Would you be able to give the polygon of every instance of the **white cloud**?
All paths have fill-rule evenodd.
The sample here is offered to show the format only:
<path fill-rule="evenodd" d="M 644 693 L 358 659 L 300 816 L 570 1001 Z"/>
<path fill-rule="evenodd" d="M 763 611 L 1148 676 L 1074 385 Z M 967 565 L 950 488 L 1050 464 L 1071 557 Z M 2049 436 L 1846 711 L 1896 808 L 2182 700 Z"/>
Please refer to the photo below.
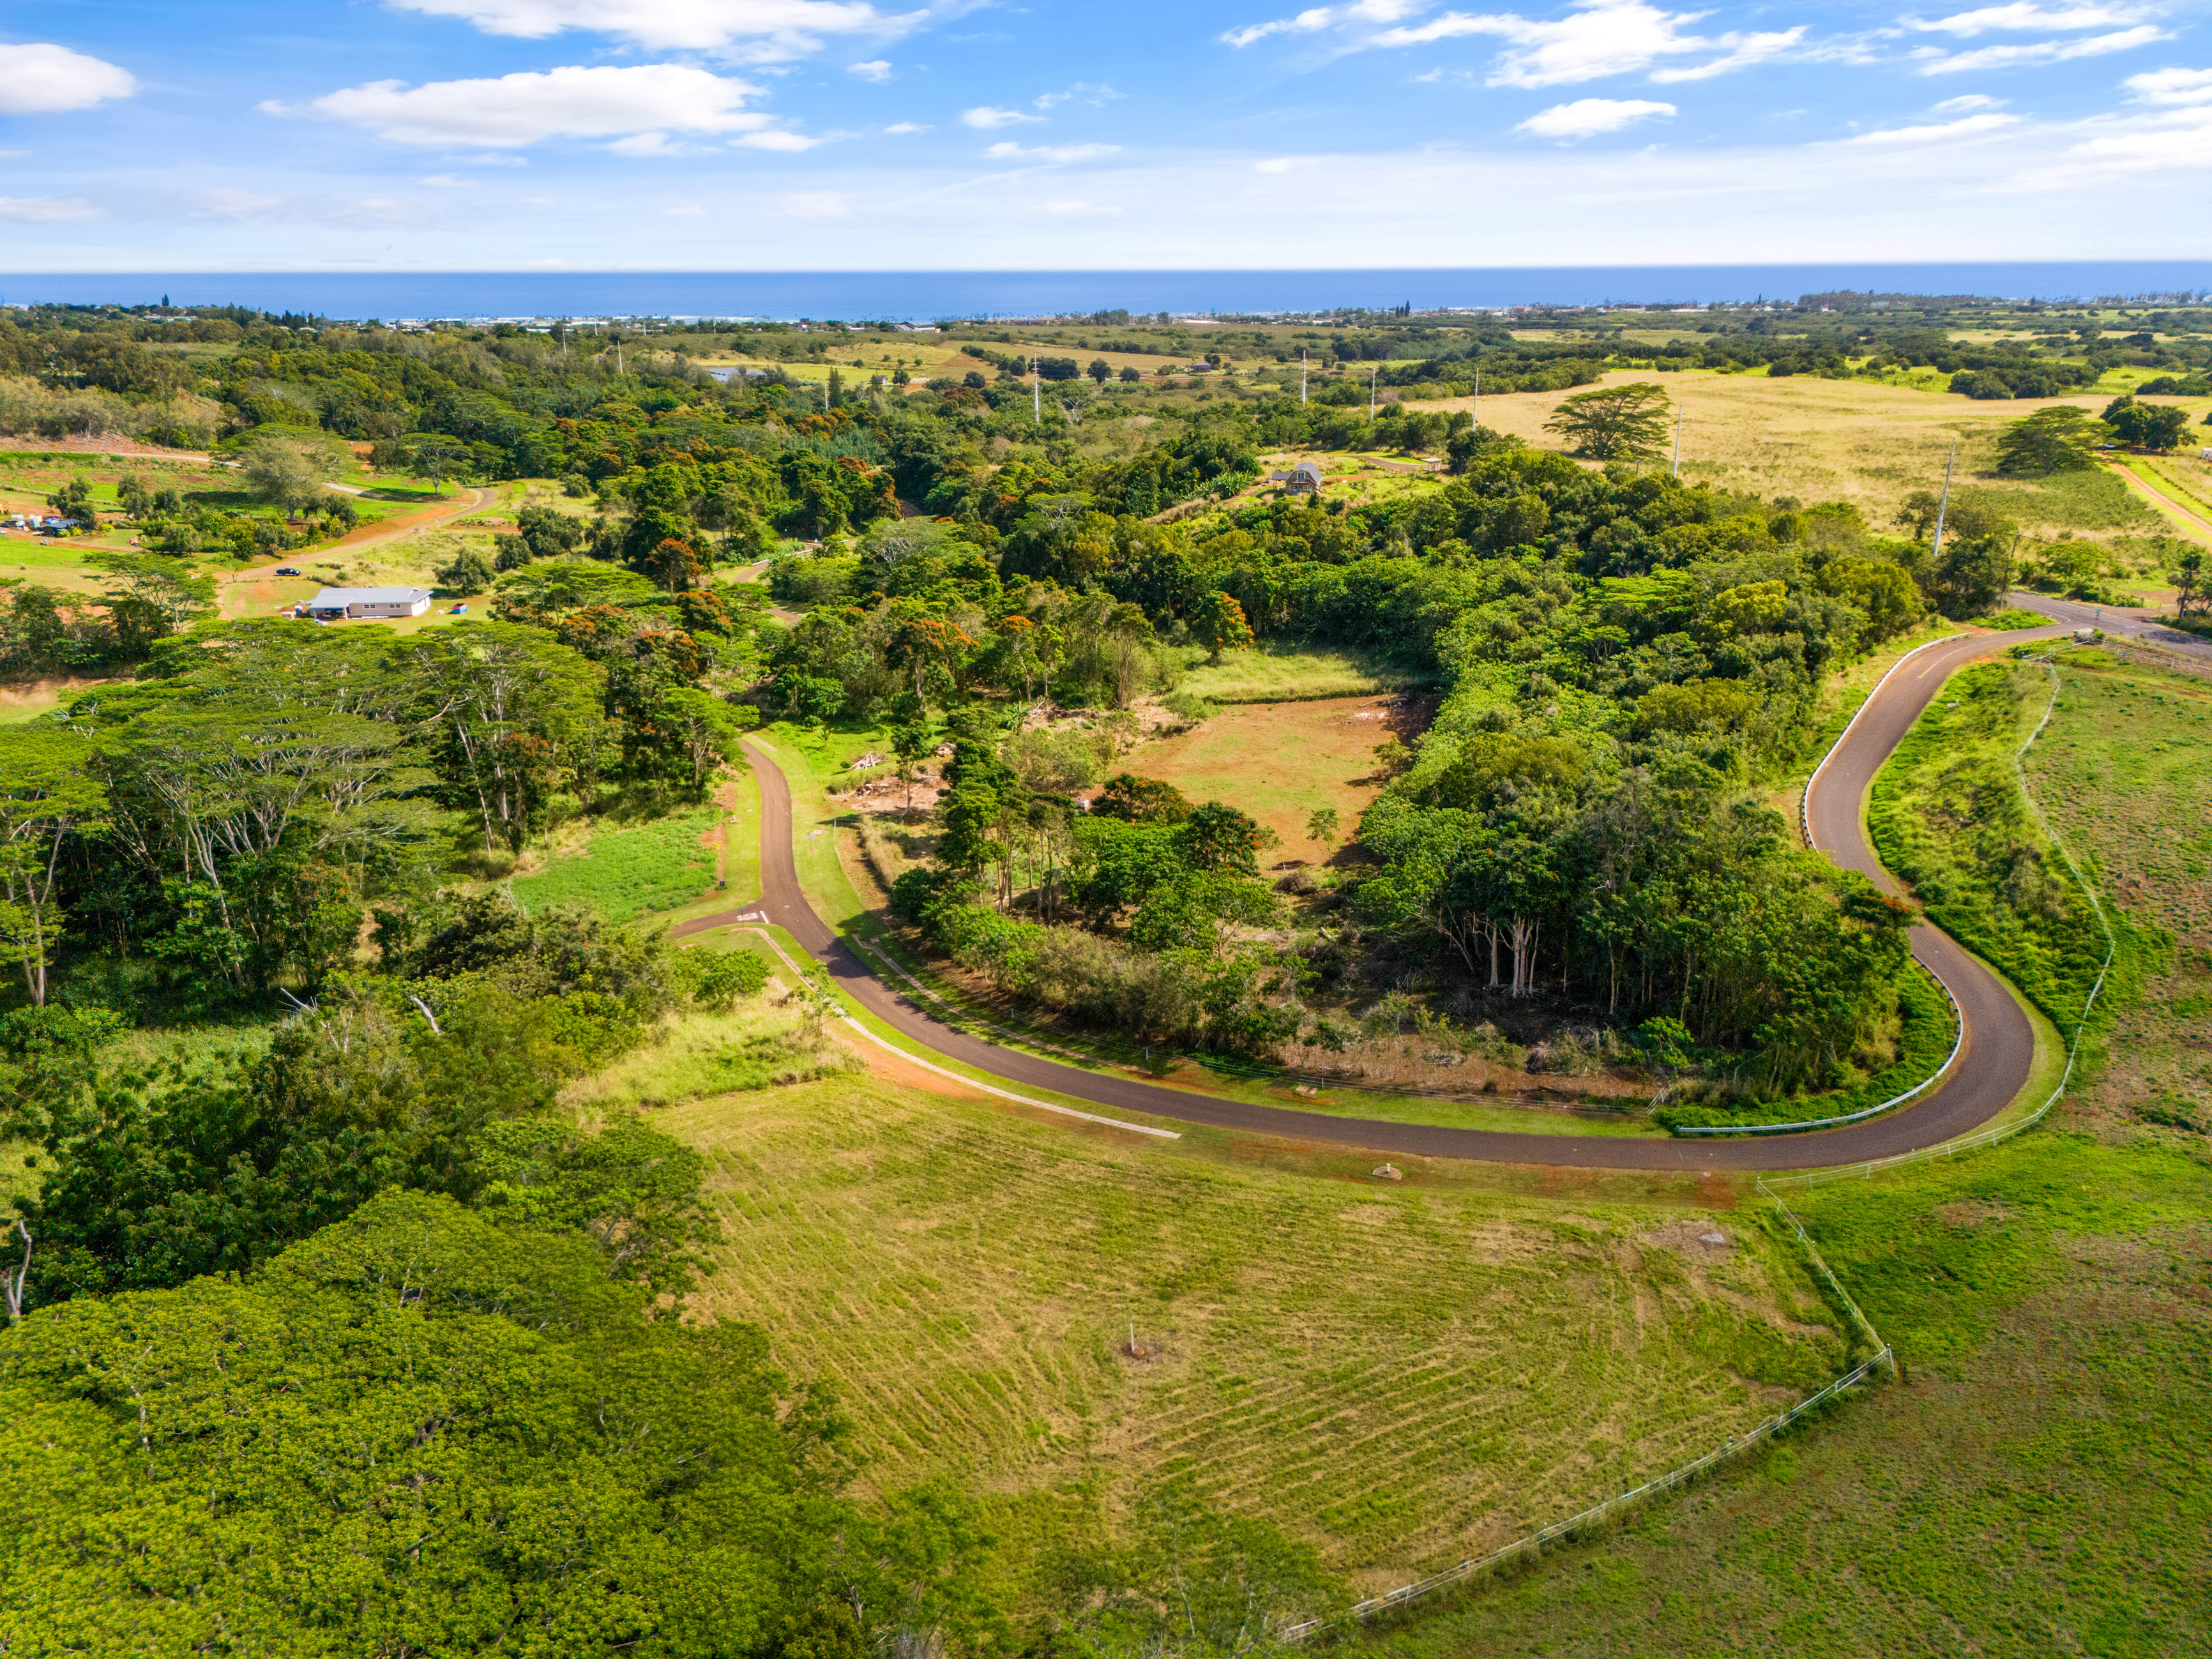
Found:
<path fill-rule="evenodd" d="M 474 187 L 474 182 L 453 174 L 448 173 L 426 177 L 419 180 L 422 185 L 444 189 L 467 189 Z"/>
<path fill-rule="evenodd" d="M 1565 102 L 1543 111 L 1519 124 L 1515 130 L 1535 136 L 1569 142 L 1620 130 L 1640 120 L 1677 114 L 1675 105 L 1651 100 L 1625 100 L 1590 98 Z"/>
<path fill-rule="evenodd" d="M 734 141 L 736 144 L 749 148 L 781 153 L 804 153 L 828 141 L 824 138 L 810 137 L 781 129 L 768 129 L 742 136 Z"/>
<path fill-rule="evenodd" d="M 459 156 L 448 156 L 442 159 L 462 161 L 470 165 L 480 167 L 526 167 L 529 164 L 526 157 L 502 153 L 490 153 Z"/>
<path fill-rule="evenodd" d="M 667 208 L 663 210 L 664 216 L 682 217 L 704 217 L 707 210 L 702 206 L 696 204 L 685 204 Z"/>
<path fill-rule="evenodd" d="M 119 67 L 53 44 L 0 45 L 0 114 L 16 116 L 56 113 L 90 107 L 106 100 L 129 97 L 137 90 L 134 77 Z"/>
<path fill-rule="evenodd" d="M 870 82 L 880 84 L 888 81 L 891 77 L 892 66 L 888 60 L 878 59 L 851 64 L 847 66 L 848 72 Z"/>
<path fill-rule="evenodd" d="M 763 61 L 791 57 L 817 50 L 823 35 L 894 36 L 920 26 L 931 15 L 927 10 L 886 15 L 862 0 L 395 0 L 402 8 L 434 15 L 460 17 L 488 33 L 538 40 L 573 29 L 616 35 L 652 50 L 728 51 Z"/>
<path fill-rule="evenodd" d="M 1905 27 L 1923 32 L 1943 32 L 1964 39 L 1997 30 L 2060 30 L 2104 27 L 2137 23 L 2156 14 L 2145 7 L 2081 4 L 2048 8 L 2022 0 L 2016 3 L 1983 7 L 1932 20 L 1908 17 L 1902 20 Z"/>
<path fill-rule="evenodd" d="M 1263 159 L 1255 164 L 1254 170 L 1261 173 L 1274 175 L 1286 174 L 1315 165 L 1310 158 L 1287 156 Z"/>
<path fill-rule="evenodd" d="M 931 130 L 927 125 L 909 121 L 902 121 L 890 125 L 884 129 L 884 134 L 893 136 L 902 136 L 923 132 Z"/>
<path fill-rule="evenodd" d="M 1710 78 L 1779 58 L 1802 47 L 1807 27 L 1800 26 L 1785 31 L 1723 34 L 1713 43 L 1729 49 L 1723 56 L 1697 66 L 1656 70 L 1649 78 L 1656 83 L 1688 82 Z"/>
<path fill-rule="evenodd" d="M 1279 33 L 1317 32 L 1335 26 L 1390 23 L 1423 9 L 1426 0 L 1359 0 L 1342 7 L 1311 7 L 1291 17 L 1227 31 L 1218 38 L 1224 43 L 1240 48 Z"/>
<path fill-rule="evenodd" d="M 0 196 L 0 219 L 39 224 L 75 222 L 103 217 L 100 209 L 82 198 L 46 197 L 18 198 Z"/>
<path fill-rule="evenodd" d="M 2163 105 L 2189 105 L 2212 101 L 2212 70 L 2174 68 L 2139 74 L 2128 77 L 2123 84 L 2142 101 Z"/>
<path fill-rule="evenodd" d="M 2168 32 L 2149 24 L 2136 27 L 2069 41 L 2051 40 L 2013 46 L 1995 46 L 1947 56 L 1937 54 L 1921 64 L 1920 73 L 1929 76 L 2027 64 L 2058 62 L 2121 52 L 2170 38 Z"/>
<path fill-rule="evenodd" d="M 1856 136 L 1844 143 L 1867 145 L 1923 144 L 1969 137 L 2017 124 L 2018 116 L 1994 112 L 1970 115 L 1955 121 L 1882 130 Z"/>
<path fill-rule="evenodd" d="M 1092 159 L 1117 153 L 1121 146 L 1108 143 L 1080 143 L 1054 146 L 1026 147 L 1010 142 L 1002 142 L 988 147 L 982 154 L 985 159 L 1002 161 L 1037 161 L 1054 164 L 1064 164 Z"/>
<path fill-rule="evenodd" d="M 2103 131 L 2074 145 L 2049 166 L 2025 173 L 2014 181 L 2020 189 L 2050 189 L 2159 172 L 2212 168 L 2212 105 L 2200 105 L 2099 123 Z"/>
<path fill-rule="evenodd" d="M 842 193 L 832 191 L 801 191 L 787 194 L 781 199 L 781 210 L 786 216 L 799 219 L 826 219 L 848 217 L 851 211 L 850 198 Z"/>
<path fill-rule="evenodd" d="M 1981 94 L 1965 94 L 1940 101 L 1932 106 L 1936 113 L 1959 114 L 1981 109 L 1999 107 L 2006 101 Z"/>
<path fill-rule="evenodd" d="M 1078 82 L 1065 89 L 1042 94 L 1033 100 L 1033 106 L 1040 110 L 1049 110 L 1068 102 L 1080 102 L 1093 107 L 1103 107 L 1127 96 L 1109 86 Z"/>
<path fill-rule="evenodd" d="M 398 143 L 512 148 L 556 137 L 602 138 L 626 135 L 624 154 L 669 153 L 665 140 L 653 141 L 666 131 L 722 134 L 759 131 L 769 125 L 769 117 L 738 108 L 760 89 L 740 81 L 676 64 L 559 68 L 544 73 L 522 72 L 495 78 L 433 82 L 410 88 L 396 80 L 373 82 L 330 94 L 300 109 L 270 102 L 258 106 L 265 112 L 281 115 L 306 112 L 359 125 Z"/>
<path fill-rule="evenodd" d="M 1022 112 L 984 106 L 967 109 L 959 118 L 963 125 L 978 130 L 994 130 L 1012 125 L 1041 122 L 1044 118 Z"/>
<path fill-rule="evenodd" d="M 1046 201 L 1040 204 L 1042 211 L 1048 215 L 1060 216 L 1118 213 L 1120 210 L 1078 198 L 1063 198 Z"/>
<path fill-rule="evenodd" d="M 1806 28 L 1766 33 L 1729 33 L 1709 38 L 1685 32 L 1707 13 L 1670 13 L 1640 0 L 1582 0 L 1563 18 L 1531 18 L 1515 14 L 1469 14 L 1451 10 L 1421 24 L 1383 30 L 1359 43 L 1373 48 L 1396 48 L 1465 37 L 1493 37 L 1509 43 L 1488 84 L 1535 88 L 1650 70 L 1654 81 L 1694 81 L 1801 51 Z M 1662 60 L 1717 52 L 1721 55 L 1702 64 L 1656 68 Z"/>

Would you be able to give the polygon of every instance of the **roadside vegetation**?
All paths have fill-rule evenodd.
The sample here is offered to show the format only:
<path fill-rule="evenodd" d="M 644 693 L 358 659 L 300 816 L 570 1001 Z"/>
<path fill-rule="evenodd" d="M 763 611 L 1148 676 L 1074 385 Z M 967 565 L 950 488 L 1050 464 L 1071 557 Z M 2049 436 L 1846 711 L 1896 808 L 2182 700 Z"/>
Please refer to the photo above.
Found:
<path fill-rule="evenodd" d="M 1481 1171 L 1193 1131 L 1158 1146 L 1052 1121 L 854 1040 L 830 984 L 728 914 L 761 891 L 750 732 L 790 775 L 800 876 L 820 905 L 982 1019 L 1223 1095 L 1392 1119 L 1632 1135 L 1850 1110 L 1924 1074 L 1951 1033 L 1903 946 L 1910 912 L 1795 844 L 1790 791 L 1887 656 L 1943 629 L 2008 625 L 2013 585 L 2202 616 L 2201 562 L 2128 489 L 2121 463 L 2185 490 L 2212 336 L 2196 311 L 2114 318 L 1823 296 L 1794 310 L 1191 321 L 1111 313 L 1040 325 L 396 329 L 239 312 L 17 310 L 0 324 L 1 507 L 75 520 L 0 542 L 0 1287 L 9 1559 L 0 1645 L 803 1654 L 1243 1654 L 1286 1613 L 1323 1614 L 1681 1463 L 1832 1379 L 1851 1350 L 1790 1239 L 1728 1182 Z M 2059 1139 L 1808 1202 L 1823 1246 L 1908 1358 L 1909 1388 L 1842 1412 L 1843 1443 L 2021 1329 L 2093 1309 L 2112 1244 L 2053 1267 L 2076 1236 L 2165 1251 L 2127 1291 L 2184 1332 L 2143 1363 L 2185 1368 L 2191 1291 L 2166 1277 L 2203 1133 L 2200 696 L 2120 654 L 2071 650 L 2061 715 L 2036 757 L 2096 878 L 2132 909 L 2108 1015 L 2139 1040 L 2125 1063 L 2091 1030 L 2094 1196 L 2035 1190 L 1985 1229 L 2004 1176 L 2048 1185 Z M 1921 900 L 2072 1030 L 2086 915 L 2010 782 L 2043 671 L 2007 659 L 1963 676 L 1881 779 L 1877 828 Z M 434 588 L 432 615 L 320 628 L 285 614 L 319 583 Z M 2148 1399 L 2085 1316 L 2063 1362 L 2129 1410 Z M 1753 1632 L 1786 1552 L 1734 1571 Z M 1722 407 L 1803 417 L 1759 453 Z M 1923 1295 L 1936 1215 L 1966 1272 Z M 2156 1493 L 2112 1500 L 2149 1526 L 2188 1519 Z M 2169 1601 L 2144 1598 L 2145 1630 L 2189 1636 Z"/>

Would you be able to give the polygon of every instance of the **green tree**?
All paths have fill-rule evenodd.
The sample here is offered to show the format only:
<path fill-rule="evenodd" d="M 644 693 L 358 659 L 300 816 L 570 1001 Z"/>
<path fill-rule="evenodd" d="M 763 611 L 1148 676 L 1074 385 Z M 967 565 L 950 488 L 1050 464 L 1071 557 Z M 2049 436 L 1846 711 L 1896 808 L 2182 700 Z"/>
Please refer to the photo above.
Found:
<path fill-rule="evenodd" d="M 103 588 L 112 607 L 132 607 L 152 624 L 145 629 L 150 638 L 158 638 L 177 631 L 216 611 L 216 592 L 214 578 L 201 574 L 183 561 L 154 555 L 97 550 L 85 555 L 84 563 L 104 573 L 109 580 Z"/>
<path fill-rule="evenodd" d="M 83 736 L 43 725 L 0 726 L 0 942 L 17 962 L 33 1006 L 46 1003 L 49 965 L 64 929 L 64 910 L 58 896 L 63 848 L 74 837 L 96 836 L 107 827 L 107 792 L 88 769 L 88 746 Z"/>
<path fill-rule="evenodd" d="M 1334 806 L 1322 806 L 1310 814 L 1306 826 L 1307 838 L 1333 846 L 1339 835 L 1339 813 Z"/>
<path fill-rule="evenodd" d="M 2167 578 L 2176 592 L 2176 620 L 2186 621 L 2193 611 L 2203 611 L 2212 607 L 2212 596 L 2208 596 L 2203 570 L 2203 556 L 2200 549 L 2190 546 L 2181 553 L 2176 568 Z"/>
<path fill-rule="evenodd" d="M 436 570 L 435 577 L 440 586 L 455 596 L 466 597 L 483 592 L 492 586 L 495 574 L 491 562 L 480 549 L 465 542 L 457 550 L 450 562 Z"/>
<path fill-rule="evenodd" d="M 1113 372 L 1110 366 L 1103 359 L 1094 358 L 1087 368 L 1086 373 L 1096 383 L 1102 386 L 1111 378 Z"/>
<path fill-rule="evenodd" d="M 343 442 L 328 434 L 289 436 L 264 433 L 252 438 L 240 453 L 240 471 L 247 489 L 263 501 L 292 512 L 321 498 L 326 482 L 340 474 L 351 455 Z"/>
<path fill-rule="evenodd" d="M 2093 420 L 2087 410 L 2069 404 L 2046 408 L 2028 417 L 2008 424 L 1997 440 L 1998 472 L 2015 476 L 2049 476 L 2057 472 L 2084 470 L 2094 465 L 2091 448 L 2103 436 L 2100 423 Z"/>
<path fill-rule="evenodd" d="M 2131 397 L 2124 397 L 2108 406 L 2103 419 L 2119 441 L 2135 448 L 2167 453 L 2179 446 L 2185 432 L 2188 421 L 2186 410 L 2177 407 L 2139 404 Z"/>
<path fill-rule="evenodd" d="M 1668 416 L 1671 405 L 1664 389 L 1656 383 L 1639 382 L 1577 394 L 1563 400 L 1545 427 L 1565 439 L 1575 453 L 1598 459 L 1639 459 L 1654 458 L 1662 453 L 1668 429 Z"/>
<path fill-rule="evenodd" d="M 1109 779 L 1091 802 L 1090 811 L 1093 817 L 1115 818 L 1135 823 L 1177 823 L 1190 816 L 1191 805 L 1176 787 L 1166 782 L 1122 773 Z"/>

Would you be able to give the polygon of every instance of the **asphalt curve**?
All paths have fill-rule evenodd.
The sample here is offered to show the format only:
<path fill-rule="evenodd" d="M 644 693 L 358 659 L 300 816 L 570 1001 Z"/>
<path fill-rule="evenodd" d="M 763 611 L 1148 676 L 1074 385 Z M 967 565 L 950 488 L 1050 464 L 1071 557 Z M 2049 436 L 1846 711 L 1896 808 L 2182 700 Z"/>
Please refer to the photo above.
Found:
<path fill-rule="evenodd" d="M 747 907 L 692 920 L 675 931 L 685 934 L 744 920 L 765 919 L 786 929 L 860 1005 L 922 1048 L 1007 1082 L 1154 1118 L 1390 1154 L 1558 1166 L 1701 1171 L 1801 1169 L 1857 1162 L 1931 1146 L 1973 1128 L 2002 1109 L 2027 1079 L 2034 1038 L 2027 1020 L 1996 976 L 1939 931 L 1923 923 L 1913 929 L 1912 950 L 1949 988 L 1963 1012 L 1966 1039 L 1950 1076 L 1924 1099 L 1880 1118 L 1826 1132 L 1755 1139 L 1637 1139 L 1468 1130 L 1326 1115 L 1217 1098 L 1150 1084 L 1109 1071 L 1087 1071 L 982 1041 L 941 1023 L 881 980 L 811 908 L 796 877 L 788 783 L 771 753 L 750 740 L 744 745 L 761 787 L 763 899 Z M 1953 670 L 2002 645 L 2058 634 L 2052 629 L 1944 641 L 1907 657 L 1883 682 L 1816 774 L 1808 796 L 1808 819 L 1815 845 L 1842 866 L 1861 871 L 1894 890 L 1864 839 L 1861 806 L 1875 774 Z"/>

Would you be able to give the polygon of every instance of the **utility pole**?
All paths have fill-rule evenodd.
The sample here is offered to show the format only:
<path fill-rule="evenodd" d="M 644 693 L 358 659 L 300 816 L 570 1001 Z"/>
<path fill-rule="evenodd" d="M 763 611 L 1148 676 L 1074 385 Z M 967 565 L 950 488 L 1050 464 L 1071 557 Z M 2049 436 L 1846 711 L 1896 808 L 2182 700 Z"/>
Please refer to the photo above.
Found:
<path fill-rule="evenodd" d="M 1308 404 L 1308 384 L 1307 352 L 1305 349 L 1301 348 L 1301 403 L 1303 408 Z"/>
<path fill-rule="evenodd" d="M 1039 360 L 1033 356 L 1031 362 L 1033 388 L 1033 424 L 1041 424 L 1041 374 L 1039 368 Z"/>
<path fill-rule="evenodd" d="M 1948 512 L 1948 501 L 1951 486 L 1953 468 L 1955 462 L 1956 448 L 1954 444 L 1947 460 L 1946 477 L 1933 536 L 1930 556 L 1931 564 L 1940 560 L 1941 545 Z"/>

